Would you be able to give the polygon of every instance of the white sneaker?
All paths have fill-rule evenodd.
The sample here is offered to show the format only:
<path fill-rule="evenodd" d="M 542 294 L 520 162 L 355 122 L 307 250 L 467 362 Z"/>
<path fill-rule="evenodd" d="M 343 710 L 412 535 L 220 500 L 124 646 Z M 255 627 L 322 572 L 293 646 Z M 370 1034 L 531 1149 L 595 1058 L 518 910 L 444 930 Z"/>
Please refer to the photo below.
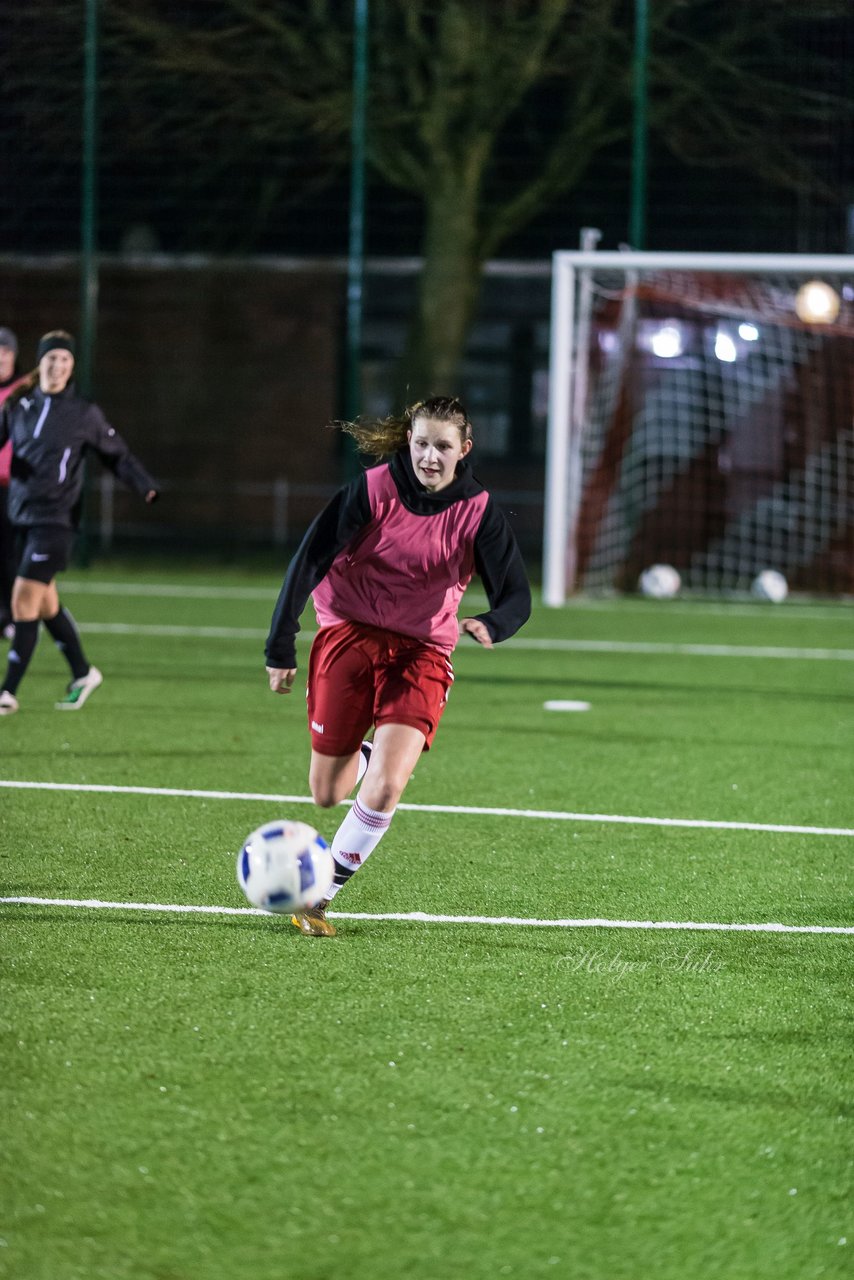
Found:
<path fill-rule="evenodd" d="M 102 673 L 92 665 L 87 675 L 71 682 L 64 698 L 55 704 L 56 709 L 76 711 L 80 709 L 89 697 L 103 682 Z"/>
<path fill-rule="evenodd" d="M 18 701 L 14 695 L 5 689 L 0 692 L 0 715 L 6 716 L 16 713 L 19 709 Z"/>

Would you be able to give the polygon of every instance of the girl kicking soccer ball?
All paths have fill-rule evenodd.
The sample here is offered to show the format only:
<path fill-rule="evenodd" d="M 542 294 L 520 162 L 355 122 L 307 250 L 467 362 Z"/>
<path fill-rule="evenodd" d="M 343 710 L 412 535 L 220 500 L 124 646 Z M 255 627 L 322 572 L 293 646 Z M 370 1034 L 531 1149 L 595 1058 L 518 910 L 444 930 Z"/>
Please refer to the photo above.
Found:
<path fill-rule="evenodd" d="M 454 678 L 450 657 L 462 632 L 486 648 L 513 635 L 530 616 L 530 589 L 517 543 L 504 514 L 471 472 L 472 428 L 464 407 L 457 399 L 438 397 L 415 403 L 401 417 L 336 424 L 355 438 L 364 454 L 390 460 L 373 467 L 338 492 L 310 526 L 288 570 L 274 613 L 265 653 L 271 691 L 289 694 L 296 675 L 295 639 L 301 613 L 312 594 L 319 628 L 310 652 L 307 687 L 308 715 L 312 745 L 309 784 L 316 805 L 331 808 L 351 793 L 369 756 L 359 794 L 331 844 L 336 871 L 329 898 L 292 920 L 305 935 L 332 936 L 336 931 L 325 915 L 331 900 L 371 854 L 387 830 L 421 752 L 430 748 Z M 474 572 L 481 576 L 490 605 L 488 612 L 458 620 L 457 609 Z M 373 728 L 373 744 L 363 752 L 363 738 Z"/>

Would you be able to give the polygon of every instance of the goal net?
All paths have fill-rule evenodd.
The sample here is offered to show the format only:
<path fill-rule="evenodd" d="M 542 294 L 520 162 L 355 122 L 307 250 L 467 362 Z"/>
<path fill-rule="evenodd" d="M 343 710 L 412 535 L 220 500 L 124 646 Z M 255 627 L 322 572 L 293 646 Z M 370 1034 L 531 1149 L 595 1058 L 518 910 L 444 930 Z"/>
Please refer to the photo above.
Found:
<path fill-rule="evenodd" d="M 687 590 L 721 594 L 742 592 L 765 568 L 783 573 L 791 589 L 832 595 L 854 593 L 854 256 L 706 255 L 580 251 L 554 254 L 544 550 L 544 599 L 555 606 L 576 590 L 632 591 L 645 567 L 662 563 L 676 567 Z"/>

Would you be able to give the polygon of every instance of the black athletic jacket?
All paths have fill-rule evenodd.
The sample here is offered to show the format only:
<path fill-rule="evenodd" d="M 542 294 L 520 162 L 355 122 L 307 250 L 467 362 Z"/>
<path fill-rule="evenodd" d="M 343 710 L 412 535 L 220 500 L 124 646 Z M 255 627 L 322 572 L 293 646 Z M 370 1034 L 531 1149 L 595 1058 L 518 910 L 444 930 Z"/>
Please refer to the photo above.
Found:
<path fill-rule="evenodd" d="M 54 525 L 74 527 L 83 484 L 83 464 L 86 453 L 92 449 L 120 481 L 143 496 L 158 486 L 116 431 L 107 422 L 98 406 L 77 396 L 70 386 L 57 395 L 48 395 L 35 386 L 12 407 L 4 406 L 0 413 L 0 447 L 9 437 L 12 442 L 12 458 L 8 505 L 9 520 L 17 526 Z"/>
<path fill-rule="evenodd" d="M 295 637 L 299 629 L 299 619 L 313 590 L 323 579 L 336 557 L 373 518 L 369 503 L 365 474 L 339 490 L 310 526 L 292 560 L 276 604 L 266 648 L 267 666 L 288 670 L 296 667 Z M 490 496 L 474 543 L 475 567 L 487 593 L 491 610 L 476 617 L 485 624 L 493 641 L 498 642 L 514 634 L 527 620 L 531 611 L 531 596 L 525 568 L 513 533 L 501 509 Z M 426 491 L 415 476 L 407 446 L 390 459 L 391 474 L 404 506 L 413 514 L 427 517 L 453 503 L 483 492 L 483 487 L 474 476 L 467 459 L 458 464 L 455 481 L 434 495 Z"/>

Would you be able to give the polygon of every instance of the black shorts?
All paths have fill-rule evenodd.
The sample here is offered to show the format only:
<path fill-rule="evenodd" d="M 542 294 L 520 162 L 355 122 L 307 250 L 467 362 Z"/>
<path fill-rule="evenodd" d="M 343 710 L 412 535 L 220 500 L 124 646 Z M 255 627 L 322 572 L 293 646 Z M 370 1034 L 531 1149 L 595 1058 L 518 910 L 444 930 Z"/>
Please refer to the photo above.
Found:
<path fill-rule="evenodd" d="M 65 570 L 69 565 L 74 535 L 71 529 L 55 525 L 43 525 L 18 528 L 21 551 L 16 576 L 46 584 L 51 583 L 57 574 Z"/>

